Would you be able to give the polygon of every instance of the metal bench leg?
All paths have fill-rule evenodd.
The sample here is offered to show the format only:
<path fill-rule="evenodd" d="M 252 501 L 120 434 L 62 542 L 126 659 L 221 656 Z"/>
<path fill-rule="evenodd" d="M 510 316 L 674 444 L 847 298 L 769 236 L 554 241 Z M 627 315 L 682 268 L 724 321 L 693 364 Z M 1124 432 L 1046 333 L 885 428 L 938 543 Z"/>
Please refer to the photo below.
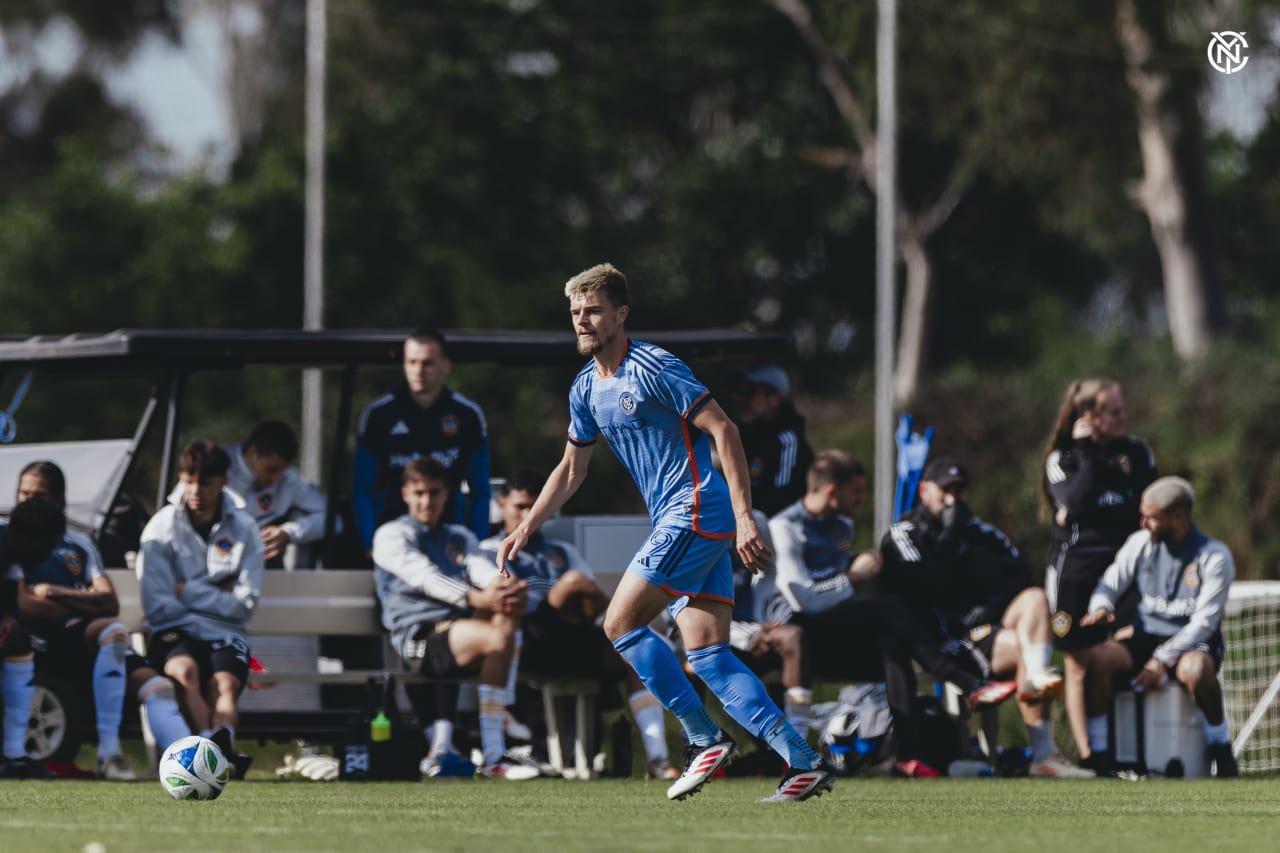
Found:
<path fill-rule="evenodd" d="M 555 690 L 545 684 L 542 688 L 542 693 L 547 731 L 547 746 L 549 762 L 556 771 L 563 774 L 564 765 L 559 728 L 559 721 Z"/>
<path fill-rule="evenodd" d="M 591 698 L 588 694 L 579 693 L 575 694 L 575 704 L 576 726 L 574 747 L 575 765 L 578 778 L 583 779 L 590 779 L 592 774 L 590 757 L 588 752 L 591 741 L 591 731 L 589 702 Z"/>

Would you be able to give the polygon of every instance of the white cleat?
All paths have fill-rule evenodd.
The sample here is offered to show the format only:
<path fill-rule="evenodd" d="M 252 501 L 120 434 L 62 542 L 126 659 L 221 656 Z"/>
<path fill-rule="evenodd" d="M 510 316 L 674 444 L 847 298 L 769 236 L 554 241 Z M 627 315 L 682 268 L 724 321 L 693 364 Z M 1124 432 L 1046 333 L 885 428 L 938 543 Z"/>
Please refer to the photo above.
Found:
<path fill-rule="evenodd" d="M 698 792 L 704 784 L 712 778 L 716 771 L 730 763 L 736 751 L 736 742 L 722 732 L 719 739 L 715 743 L 705 746 L 689 745 L 686 749 L 686 764 L 684 770 L 667 791 L 668 799 L 681 800 Z"/>
<path fill-rule="evenodd" d="M 1034 761 L 1029 768 L 1028 775 L 1035 778 L 1084 779 L 1098 778 L 1094 772 L 1080 767 L 1072 763 L 1059 753 L 1055 752 L 1038 761 Z"/>
<path fill-rule="evenodd" d="M 772 796 L 762 799 L 761 802 L 798 802 L 821 795 L 833 789 L 834 775 L 824 763 L 812 769 L 789 769 L 784 774 L 777 790 Z"/>
<path fill-rule="evenodd" d="M 1064 687 L 1064 679 L 1062 673 L 1055 669 L 1049 668 L 1029 677 L 1024 683 L 1018 693 L 1018 700 L 1028 703 L 1033 704 L 1054 700 L 1063 694 Z"/>

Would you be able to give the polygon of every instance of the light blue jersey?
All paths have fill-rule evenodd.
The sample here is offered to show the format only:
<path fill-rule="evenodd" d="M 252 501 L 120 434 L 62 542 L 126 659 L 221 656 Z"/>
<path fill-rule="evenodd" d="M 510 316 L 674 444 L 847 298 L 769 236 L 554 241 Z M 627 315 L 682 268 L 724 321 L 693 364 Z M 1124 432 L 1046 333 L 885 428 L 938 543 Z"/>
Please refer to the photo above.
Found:
<path fill-rule="evenodd" d="M 644 498 L 654 528 L 680 527 L 714 539 L 734 537 L 736 526 L 727 484 L 711 464 L 710 440 L 690 422 L 712 397 L 681 360 L 653 344 L 629 340 L 619 367 L 611 377 L 599 376 L 593 359 L 577 376 L 570 391 L 570 423 L 568 440 L 579 447 L 592 444 L 602 433 L 624 467 L 628 470 Z"/>

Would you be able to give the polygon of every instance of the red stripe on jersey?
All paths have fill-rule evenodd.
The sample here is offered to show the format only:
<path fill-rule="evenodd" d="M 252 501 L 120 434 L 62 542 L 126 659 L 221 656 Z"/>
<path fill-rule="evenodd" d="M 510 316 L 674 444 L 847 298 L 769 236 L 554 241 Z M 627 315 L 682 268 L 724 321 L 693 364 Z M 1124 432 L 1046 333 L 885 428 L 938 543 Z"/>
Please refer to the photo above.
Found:
<path fill-rule="evenodd" d="M 598 361 L 596 363 L 596 374 L 602 378 L 609 378 L 617 373 L 630 350 L 631 346 L 631 342 L 628 337 L 625 341 L 625 346 L 624 351 L 618 362 L 614 367 L 611 373 L 604 373 Z"/>

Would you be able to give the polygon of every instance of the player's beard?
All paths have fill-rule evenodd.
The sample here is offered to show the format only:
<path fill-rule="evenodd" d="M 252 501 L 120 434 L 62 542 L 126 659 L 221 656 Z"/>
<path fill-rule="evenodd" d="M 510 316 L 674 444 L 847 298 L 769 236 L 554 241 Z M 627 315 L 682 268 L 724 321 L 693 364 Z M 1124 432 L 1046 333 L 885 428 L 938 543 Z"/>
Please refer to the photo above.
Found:
<path fill-rule="evenodd" d="M 588 340 L 580 336 L 577 338 L 577 349 L 580 355 L 585 356 L 593 356 L 601 352 L 606 345 L 613 341 L 612 335 L 606 338 L 595 332 Z"/>

